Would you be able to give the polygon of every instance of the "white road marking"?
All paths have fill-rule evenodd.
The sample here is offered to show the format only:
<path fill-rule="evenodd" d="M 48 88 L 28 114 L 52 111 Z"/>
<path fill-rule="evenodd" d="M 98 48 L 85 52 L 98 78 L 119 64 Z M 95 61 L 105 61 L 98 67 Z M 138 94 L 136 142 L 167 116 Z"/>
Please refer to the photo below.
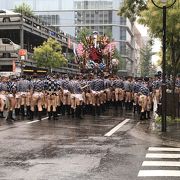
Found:
<path fill-rule="evenodd" d="M 142 165 L 143 166 L 171 166 L 174 167 L 172 166 L 176 167 L 180 167 L 180 162 L 176 161 L 144 161 Z"/>
<path fill-rule="evenodd" d="M 48 119 L 48 117 L 44 117 L 44 118 L 41 119 L 43 120 Z"/>
<path fill-rule="evenodd" d="M 180 148 L 171 148 L 157 147 L 149 147 L 149 149 L 147 150 L 152 151 L 177 151 L 175 152 L 180 151 Z"/>
<path fill-rule="evenodd" d="M 180 159 L 180 154 L 179 152 L 180 148 L 164 147 L 149 147 L 147 150 L 151 152 L 146 154 L 146 158 L 148 158 L 148 160 L 143 162 L 141 167 L 145 167 L 146 165 L 146 170 L 140 170 L 138 174 L 138 177 L 159 177 L 157 176 L 166 177 L 180 177 L 180 169 L 179 171 L 180 164 L 179 157 Z M 169 168 L 171 169 L 167 170 L 159 169 L 163 167 Z M 152 158 L 159 159 L 163 159 L 163 160 L 159 160 L 155 161 L 149 159 L 154 159 Z M 152 168 L 155 170 L 148 170 L 147 167 Z M 157 153 L 161 151 L 165 151 L 161 153 Z M 175 160 L 173 161 L 170 159 L 176 159 L 176 162 Z M 158 152 L 156 153 L 152 153 L 156 151 Z M 172 168 L 177 168 L 173 170 Z M 165 157 L 167 160 L 164 160 Z M 172 154 L 170 153 L 171 151 L 172 153 Z M 156 169 L 157 167 L 157 171 Z M 177 169 L 178 167 L 178 171 Z M 177 152 L 179 153 L 176 153 Z"/>
<path fill-rule="evenodd" d="M 39 121 L 40 120 L 33 120 L 35 121 L 27 122 L 27 124 L 31 124 Z"/>
<path fill-rule="evenodd" d="M 148 153 L 147 155 L 146 153 L 146 158 L 180 158 L 180 154 L 166 154 L 152 153 Z"/>
<path fill-rule="evenodd" d="M 160 176 L 164 176 L 179 177 L 180 175 L 180 171 L 176 170 L 140 170 L 138 174 L 138 177 L 142 177 L 147 176 L 145 177 Z"/>
<path fill-rule="evenodd" d="M 124 121 L 120 123 L 107 133 L 103 136 L 105 136 L 108 137 L 112 135 L 113 134 L 118 130 L 125 124 L 131 120 L 129 119 L 125 119 Z"/>
<path fill-rule="evenodd" d="M 27 122 L 27 124 L 31 124 L 37 122 L 39 122 L 40 120 L 33 120 L 35 121 Z M 43 119 L 42 117 L 41 121 L 46 119 L 48 119 L 48 117 L 44 117 Z"/>

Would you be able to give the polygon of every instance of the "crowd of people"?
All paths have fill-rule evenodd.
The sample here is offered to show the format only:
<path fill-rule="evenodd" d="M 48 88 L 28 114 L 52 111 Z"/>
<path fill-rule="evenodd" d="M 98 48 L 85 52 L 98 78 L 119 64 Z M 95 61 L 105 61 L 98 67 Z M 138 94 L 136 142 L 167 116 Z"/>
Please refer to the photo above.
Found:
<path fill-rule="evenodd" d="M 80 74 L 75 76 L 69 75 L 55 75 L 43 77 L 38 77 L 36 76 L 32 78 L 23 76 L 21 77 L 0 77 L 0 118 L 6 118 L 7 123 L 13 123 L 19 116 L 28 117 L 25 119 L 33 120 L 35 115 L 40 121 L 47 113 L 49 121 L 50 119 L 57 120 L 59 115 L 66 116 L 70 116 L 73 118 L 77 118 L 81 119 L 84 115 L 89 114 L 94 116 L 98 116 L 107 110 L 111 106 L 116 110 L 118 109 L 126 111 L 132 111 L 138 114 L 140 120 L 150 119 L 151 110 L 157 111 L 157 105 L 161 103 L 161 85 L 162 83 L 161 78 L 158 74 L 152 78 L 144 77 L 146 78 L 136 77 L 119 77 L 115 75 L 105 74 L 101 74 L 97 76 L 93 74 Z M 176 86 L 175 90 L 180 96 L 180 77 L 177 77 L 175 86 Z M 169 80 L 167 83 L 167 89 L 171 89 L 172 82 Z"/>

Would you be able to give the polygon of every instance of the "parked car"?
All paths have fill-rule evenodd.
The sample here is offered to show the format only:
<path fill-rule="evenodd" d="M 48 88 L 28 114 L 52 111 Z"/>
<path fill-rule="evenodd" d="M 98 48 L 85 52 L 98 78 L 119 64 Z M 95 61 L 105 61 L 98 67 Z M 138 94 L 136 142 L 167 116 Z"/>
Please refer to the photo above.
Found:
<path fill-rule="evenodd" d="M 5 58 L 12 57 L 18 57 L 18 50 L 21 48 L 20 45 L 16 44 L 9 39 L 7 38 L 0 38 L 0 56 L 3 57 L 7 57 Z"/>
<path fill-rule="evenodd" d="M 0 22 L 16 22 L 21 20 L 21 17 L 18 15 L 22 15 L 20 13 L 16 13 L 12 11 L 8 10 L 0 10 Z"/>

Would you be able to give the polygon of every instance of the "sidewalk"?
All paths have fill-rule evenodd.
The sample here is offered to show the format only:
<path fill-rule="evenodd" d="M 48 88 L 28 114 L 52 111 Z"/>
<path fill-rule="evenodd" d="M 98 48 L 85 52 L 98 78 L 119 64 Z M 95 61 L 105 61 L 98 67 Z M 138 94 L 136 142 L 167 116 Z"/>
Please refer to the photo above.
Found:
<path fill-rule="evenodd" d="M 172 123 L 167 123 L 167 128 L 166 132 L 162 132 L 161 129 L 161 124 L 156 124 L 154 120 L 152 118 L 151 120 L 141 121 L 139 123 L 137 128 L 143 130 L 144 132 L 145 133 L 149 135 L 147 136 L 155 137 L 162 140 L 170 142 L 174 142 L 176 144 L 180 147 L 180 122 Z"/>
<path fill-rule="evenodd" d="M 169 141 L 172 140 L 170 141 L 175 141 L 180 143 L 180 122 L 176 122 L 178 123 L 168 124 L 167 125 L 167 130 L 164 134 L 164 132 L 160 133 L 162 134 L 162 138 L 168 139 Z"/>

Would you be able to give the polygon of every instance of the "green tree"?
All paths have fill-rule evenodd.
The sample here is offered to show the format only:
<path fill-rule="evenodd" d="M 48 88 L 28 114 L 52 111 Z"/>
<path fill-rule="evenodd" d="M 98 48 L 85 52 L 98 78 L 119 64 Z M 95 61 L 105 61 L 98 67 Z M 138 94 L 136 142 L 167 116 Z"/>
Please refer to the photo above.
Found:
<path fill-rule="evenodd" d="M 173 69 L 177 72 L 178 65 L 180 58 L 180 36 L 179 32 L 180 28 L 180 20 L 179 22 L 180 16 L 180 12 L 179 5 L 178 1 L 177 1 L 172 8 L 167 9 L 167 25 L 166 29 L 167 37 L 167 58 L 168 56 L 171 57 L 167 59 L 172 65 Z M 162 33 L 162 9 L 160 9 L 154 6 L 151 1 L 148 1 L 147 5 L 148 9 L 141 12 L 139 22 L 148 27 L 151 35 L 156 38 L 162 39 L 163 34 Z M 152 18 L 152 16 L 155 17 L 157 18 Z"/>
<path fill-rule="evenodd" d="M 77 36 L 77 40 L 78 42 L 82 42 L 86 47 L 87 45 L 86 37 L 92 35 L 92 32 L 87 28 L 82 28 L 80 32 L 79 32 Z"/>
<path fill-rule="evenodd" d="M 15 6 L 14 12 L 21 13 L 22 15 L 29 16 L 30 17 L 35 15 L 33 12 L 32 8 L 30 7 L 31 6 L 23 2 L 21 5 L 17 6 Z"/>
<path fill-rule="evenodd" d="M 175 78 L 178 72 L 180 72 L 180 32 L 179 34 L 180 26 L 180 16 L 179 1 L 176 1 L 176 2 L 172 8 L 168 8 L 167 11 L 167 19 L 166 21 L 167 25 L 166 29 L 167 37 L 166 41 L 167 47 L 166 55 L 167 63 L 166 73 L 167 75 L 169 69 L 172 72 L 170 72 L 173 76 L 173 87 L 172 85 L 173 101 L 174 103 L 172 103 L 174 107 L 173 108 L 172 117 L 174 120 L 176 114 L 175 110 L 175 95 L 174 97 L 175 91 Z M 154 6 L 151 2 L 152 1 L 148 1 L 147 6 L 148 8 L 149 9 L 141 12 L 141 16 L 139 20 L 144 25 L 149 27 L 149 30 L 153 37 L 161 39 L 163 35 L 162 32 L 162 9 L 160 9 Z M 152 18 L 152 17 L 156 17 L 157 18 Z"/>
<path fill-rule="evenodd" d="M 58 41 L 51 38 L 48 39 L 48 40 L 43 43 L 43 45 L 38 46 L 40 47 L 34 48 L 33 60 L 37 61 L 37 66 L 43 67 L 47 67 L 50 73 L 52 69 L 53 68 L 57 68 L 62 67 L 62 66 L 67 64 L 67 60 L 66 59 L 62 53 L 62 49 L 60 43 Z"/>
<path fill-rule="evenodd" d="M 138 21 L 145 26 L 147 26 L 149 29 L 150 34 L 152 37 L 162 39 L 162 9 L 155 7 L 151 1 L 152 0 L 124 0 L 121 6 L 119 11 L 119 15 L 135 20 L 138 16 L 139 17 Z M 167 57 L 168 64 L 170 64 L 172 68 L 175 72 L 173 73 L 175 74 L 180 71 L 180 36 L 179 32 L 180 26 L 180 15 L 179 0 L 177 0 L 173 7 L 167 9 Z M 173 2 L 171 1 L 166 1 L 171 3 Z M 156 18 L 151 18 L 154 17 Z"/>
<path fill-rule="evenodd" d="M 118 70 L 123 68 L 123 58 L 122 58 L 120 53 L 116 47 L 114 54 L 113 53 L 113 58 L 118 59 L 119 63 L 117 67 L 117 71 Z"/>
<path fill-rule="evenodd" d="M 141 68 L 140 66 L 141 72 L 141 76 L 145 77 L 146 76 L 150 76 L 150 70 L 152 66 L 152 62 L 151 61 L 152 55 L 154 55 L 154 53 L 152 51 L 152 46 L 150 42 L 148 42 L 143 49 L 142 48 L 140 52 L 141 58 L 141 65 L 140 63 Z"/>
<path fill-rule="evenodd" d="M 74 63 L 75 61 L 75 57 L 74 53 L 67 53 L 66 57 L 69 63 Z"/>
<path fill-rule="evenodd" d="M 150 66 L 149 76 L 152 77 L 156 74 L 157 70 L 157 66 L 153 64 Z"/>
<path fill-rule="evenodd" d="M 137 16 L 139 16 L 142 10 L 143 10 L 147 9 L 147 5 L 145 0 L 124 0 L 121 4 L 118 14 L 118 15 L 129 18 L 131 22 L 134 22 L 136 20 Z"/>
<path fill-rule="evenodd" d="M 113 41 L 112 33 L 112 29 L 111 28 L 107 28 L 105 33 L 104 34 L 108 37 L 110 41 Z"/>

